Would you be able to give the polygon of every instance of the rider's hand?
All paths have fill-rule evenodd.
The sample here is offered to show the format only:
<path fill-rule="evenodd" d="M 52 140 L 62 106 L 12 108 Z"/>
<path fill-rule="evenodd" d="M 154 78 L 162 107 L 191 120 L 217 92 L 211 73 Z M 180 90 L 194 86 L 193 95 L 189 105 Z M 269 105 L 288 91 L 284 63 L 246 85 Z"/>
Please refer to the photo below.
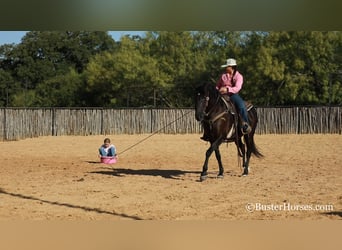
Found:
<path fill-rule="evenodd" d="M 226 87 L 221 87 L 219 90 L 220 93 L 223 94 L 227 94 L 228 92 L 228 88 Z"/>

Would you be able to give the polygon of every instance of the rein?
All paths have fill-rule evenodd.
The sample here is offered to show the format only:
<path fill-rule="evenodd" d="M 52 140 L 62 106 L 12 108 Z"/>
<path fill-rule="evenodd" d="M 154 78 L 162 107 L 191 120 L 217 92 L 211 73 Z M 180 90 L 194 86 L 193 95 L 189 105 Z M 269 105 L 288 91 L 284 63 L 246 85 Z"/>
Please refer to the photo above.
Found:
<path fill-rule="evenodd" d="M 219 119 L 223 116 L 229 111 L 225 110 L 215 116 L 213 117 L 215 118 L 210 119 L 210 116 L 214 109 L 218 103 L 220 98 L 221 98 L 219 94 L 214 104 L 208 112 L 204 113 L 206 118 L 203 120 L 212 124 L 213 123 Z M 209 101 L 209 97 L 206 97 L 207 102 Z"/>

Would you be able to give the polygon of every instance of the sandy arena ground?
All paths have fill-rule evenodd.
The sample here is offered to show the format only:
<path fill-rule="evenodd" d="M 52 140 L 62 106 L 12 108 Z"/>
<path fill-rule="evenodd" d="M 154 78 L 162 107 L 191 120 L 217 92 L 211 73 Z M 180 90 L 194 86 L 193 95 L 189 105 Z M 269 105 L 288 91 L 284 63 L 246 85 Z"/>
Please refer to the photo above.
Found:
<path fill-rule="evenodd" d="M 209 178 L 204 182 L 199 182 L 199 177 L 208 144 L 199 139 L 200 135 L 156 135 L 151 137 L 120 155 L 121 152 L 144 139 L 150 135 L 110 135 L 119 152 L 119 162 L 113 165 L 105 165 L 98 162 L 97 151 L 105 136 L 78 136 L 44 137 L 7 142 L 0 142 L 0 220 L 141 220 L 199 220 L 296 219 L 305 220 L 342 219 L 342 135 L 256 135 L 256 144 L 265 156 L 262 160 L 252 157 L 250 165 L 252 170 L 248 177 L 239 177 L 242 171 L 238 165 L 236 149 L 234 144 L 222 144 L 220 148 L 225 169 L 225 178 L 216 179 L 218 168 L 214 153 L 209 163 Z"/>

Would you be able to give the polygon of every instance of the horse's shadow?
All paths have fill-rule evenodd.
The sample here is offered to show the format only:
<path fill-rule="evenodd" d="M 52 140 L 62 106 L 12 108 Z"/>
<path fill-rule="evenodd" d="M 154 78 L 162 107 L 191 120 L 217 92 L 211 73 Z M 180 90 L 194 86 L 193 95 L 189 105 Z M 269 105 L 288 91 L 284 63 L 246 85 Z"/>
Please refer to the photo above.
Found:
<path fill-rule="evenodd" d="M 132 175 L 149 176 L 153 176 L 157 177 L 158 176 L 169 179 L 180 179 L 182 175 L 183 176 L 187 174 L 198 174 L 201 172 L 199 171 L 188 171 L 172 169 L 135 169 L 115 168 L 111 168 L 107 167 L 106 170 L 102 170 L 89 172 L 89 173 L 98 174 L 108 175 L 116 177 L 124 177 L 127 175 Z"/>

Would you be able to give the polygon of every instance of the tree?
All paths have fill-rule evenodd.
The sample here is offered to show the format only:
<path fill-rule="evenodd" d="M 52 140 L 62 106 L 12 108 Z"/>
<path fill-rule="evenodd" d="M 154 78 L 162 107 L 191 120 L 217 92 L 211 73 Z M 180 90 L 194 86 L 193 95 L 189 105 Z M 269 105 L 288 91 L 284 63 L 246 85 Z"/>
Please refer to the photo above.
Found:
<path fill-rule="evenodd" d="M 0 106 L 8 106 L 11 101 L 10 98 L 15 90 L 14 83 L 13 79 L 9 72 L 4 70 L 5 69 L 0 68 Z"/>
<path fill-rule="evenodd" d="M 67 31 L 63 32 L 55 31 L 33 31 L 27 33 L 19 44 L 6 51 L 6 59 L 2 60 L 2 64 L 10 74 L 19 87 L 16 93 L 18 97 L 14 99 L 13 105 L 43 105 L 50 102 L 56 105 L 59 103 L 65 103 L 65 101 L 49 99 L 47 103 L 47 96 L 54 98 L 61 98 L 61 96 L 51 96 L 51 87 L 49 91 L 41 91 L 47 88 L 42 86 L 45 84 L 54 86 L 63 78 L 70 73 L 70 69 L 74 69 L 77 73 L 81 73 L 84 69 L 93 55 L 105 50 L 110 50 L 114 48 L 115 44 L 112 38 L 105 32 L 86 32 L 82 31 L 76 32 Z M 34 99 L 27 103 L 27 98 L 23 98 L 19 96 L 27 96 L 28 92 L 33 93 L 29 96 Z M 36 94 L 37 88 L 39 90 Z"/>
<path fill-rule="evenodd" d="M 151 41 L 151 50 L 150 55 L 158 61 L 159 71 L 166 75 L 166 85 L 164 85 L 164 94 L 166 97 L 168 105 L 174 107 L 189 106 L 193 106 L 193 95 L 195 87 L 201 81 L 206 68 L 206 56 L 200 48 L 200 47 L 196 45 L 196 39 L 194 39 L 194 33 L 188 32 L 155 32 L 149 35 L 155 39 Z"/>
<path fill-rule="evenodd" d="M 327 32 L 299 31 L 264 32 L 260 31 L 243 32 L 219 31 L 146 32 L 145 36 L 126 36 L 116 43 L 106 32 L 66 31 L 33 31 L 27 33 L 20 44 L 0 45 L 0 106 L 93 106 L 116 107 L 128 106 L 133 107 L 152 106 L 187 107 L 193 106 L 194 89 L 197 85 L 204 82 L 216 82 L 223 70 L 220 66 L 227 58 L 234 57 L 238 62 L 238 70 L 244 75 L 244 86 L 241 92 L 242 97 L 258 105 L 277 105 L 342 104 L 341 74 L 342 70 L 342 35 L 341 31 Z"/>
<path fill-rule="evenodd" d="M 244 87 L 242 91 L 245 95 L 247 99 L 251 99 L 256 104 L 270 105 L 275 103 L 281 99 L 281 95 L 279 91 L 284 82 L 284 73 L 285 65 L 283 61 L 278 58 L 278 47 L 273 44 L 269 33 L 252 32 L 244 35 L 245 40 L 243 45 L 244 49 L 241 56 L 242 62 L 242 70 L 244 72 Z"/>
<path fill-rule="evenodd" d="M 255 33 L 251 34 L 245 53 L 246 75 L 246 83 L 252 91 L 247 92 L 247 96 L 256 101 L 257 104 L 270 105 L 303 104 L 328 104 L 329 92 L 329 77 L 330 73 L 336 70 L 340 64 L 335 58 L 337 45 L 341 43 L 341 32 L 319 32 L 297 31 L 295 32 L 271 32 L 262 35 Z"/>
<path fill-rule="evenodd" d="M 82 106 L 85 104 L 81 100 L 80 95 L 80 91 L 82 84 L 82 75 L 78 74 L 75 70 L 71 68 L 67 74 L 63 75 L 59 75 L 53 78 L 46 80 L 38 85 L 35 91 L 36 95 L 36 99 L 32 106 L 49 107 L 69 107 Z"/>
<path fill-rule="evenodd" d="M 159 89 L 165 82 L 163 73 L 159 72 L 158 67 L 158 61 L 144 53 L 139 45 L 139 41 L 126 36 L 121 41 L 118 47 L 115 51 L 102 53 L 92 58 L 85 71 L 86 85 L 85 87 L 87 99 L 90 100 L 90 105 L 113 106 L 119 107 L 122 106 L 140 106 L 153 105 L 153 89 Z"/>

